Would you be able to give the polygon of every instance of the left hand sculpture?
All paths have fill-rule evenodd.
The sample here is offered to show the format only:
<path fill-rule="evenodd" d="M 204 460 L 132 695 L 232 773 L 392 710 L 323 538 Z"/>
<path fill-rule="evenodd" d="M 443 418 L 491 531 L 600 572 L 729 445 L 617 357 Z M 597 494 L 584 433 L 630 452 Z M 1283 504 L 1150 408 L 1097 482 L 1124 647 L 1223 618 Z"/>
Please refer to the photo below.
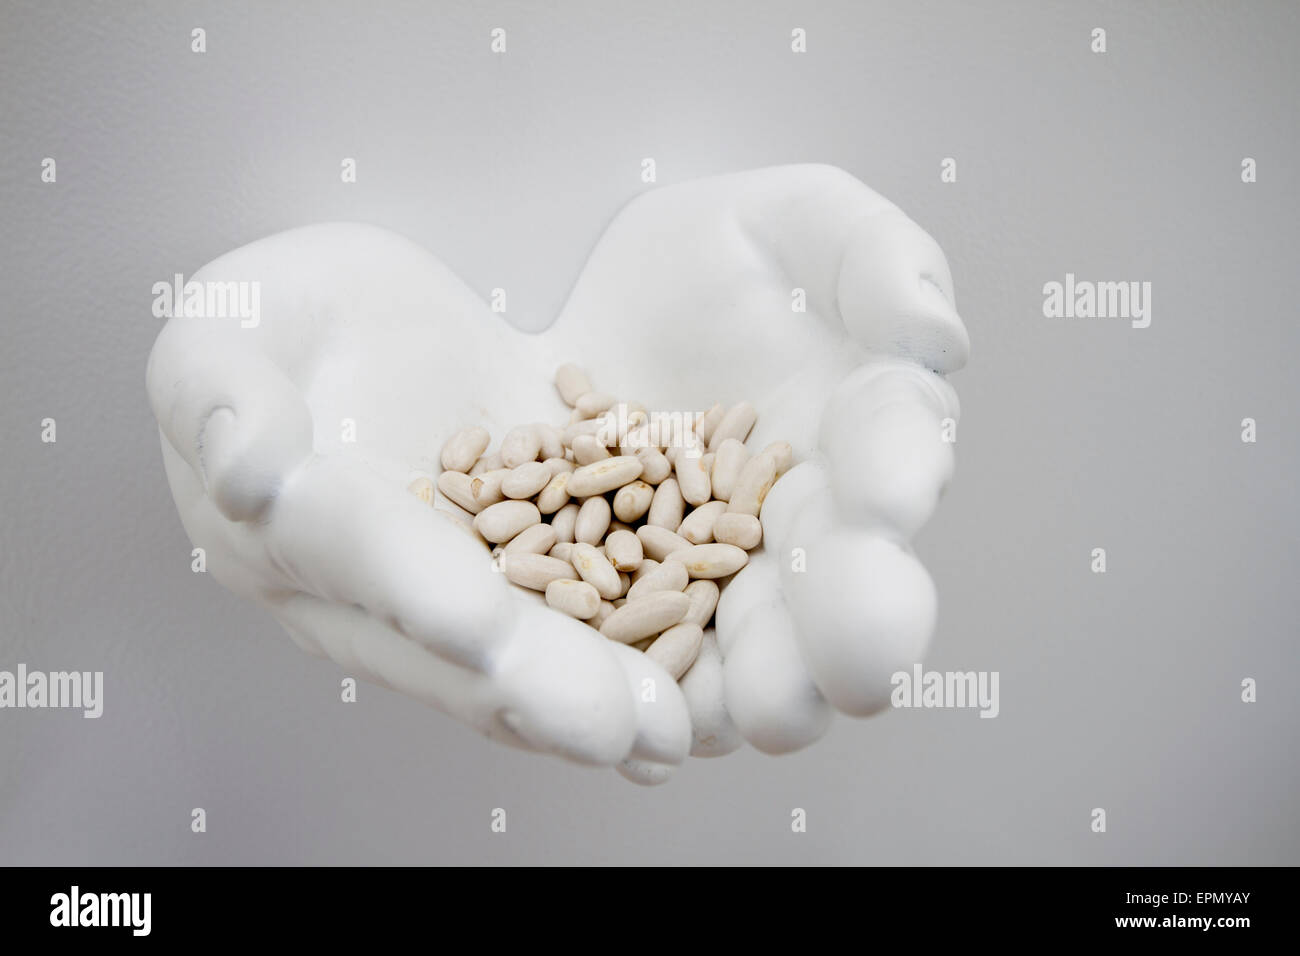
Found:
<path fill-rule="evenodd" d="M 160 333 L 148 363 L 147 382 L 169 481 L 185 528 L 219 582 L 268 608 L 299 645 L 360 676 L 425 701 L 500 741 L 589 764 L 613 765 L 633 781 L 660 782 L 690 753 L 726 754 L 745 740 L 769 754 L 804 747 L 825 732 L 833 709 L 861 716 L 888 706 L 891 674 L 922 659 L 935 624 L 935 589 L 907 543 L 934 510 L 952 472 L 957 399 L 943 375 L 963 366 L 969 350 L 943 253 L 926 233 L 858 180 L 831 166 L 791 166 L 725 176 L 647 192 L 629 204 L 606 230 L 556 322 L 539 335 L 515 330 L 427 252 L 388 231 L 352 223 L 305 227 L 257 241 L 207 264 L 192 282 L 260 282 L 260 322 L 173 316 Z M 759 411 L 752 444 L 790 440 L 798 464 L 775 485 L 762 510 L 766 540 L 725 590 L 701 655 L 679 686 L 647 657 L 519 594 L 492 566 L 484 545 L 405 489 L 416 472 L 435 474 L 442 441 L 461 426 L 484 425 L 498 442 L 510 424 L 568 417 L 551 383 L 555 367 L 567 360 L 587 369 L 596 385 L 659 410 L 694 410 L 748 398 Z M 646 677 L 655 679 L 654 701 L 641 694 Z"/>

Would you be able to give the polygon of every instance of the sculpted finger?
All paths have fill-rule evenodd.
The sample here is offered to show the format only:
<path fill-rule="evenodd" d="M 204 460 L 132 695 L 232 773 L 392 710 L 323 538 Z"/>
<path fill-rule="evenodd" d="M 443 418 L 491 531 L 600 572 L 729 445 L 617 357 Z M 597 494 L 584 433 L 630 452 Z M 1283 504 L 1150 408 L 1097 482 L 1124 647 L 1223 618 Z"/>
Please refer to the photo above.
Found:
<path fill-rule="evenodd" d="M 617 765 L 618 772 L 630 781 L 644 785 L 656 785 L 666 782 L 688 754 L 691 740 L 690 716 L 684 699 L 675 681 L 658 663 L 635 649 L 619 643 L 606 641 L 623 669 L 626 679 L 625 685 L 635 708 L 636 737 L 626 757 Z"/>
<path fill-rule="evenodd" d="M 268 557 L 287 586 L 335 603 L 358 605 L 437 654 L 461 666 L 478 671 L 487 671 L 494 653 L 509 632 L 517 604 L 509 598 L 505 577 L 485 571 L 489 564 L 485 547 L 397 484 L 385 481 L 359 464 L 339 458 L 314 458 L 292 475 L 267 517 L 264 530 Z"/>
<path fill-rule="evenodd" d="M 796 628 L 803 659 L 822 694 L 839 710 L 853 716 L 865 716 L 889 706 L 892 675 L 922 660 L 934 631 L 937 603 L 933 582 L 920 562 L 900 544 L 869 532 L 843 528 L 810 537 L 806 546 L 807 566 L 802 573 L 783 572 L 783 585 Z"/>
<path fill-rule="evenodd" d="M 778 586 L 780 582 L 770 557 L 757 556 L 724 590 L 717 609 L 717 636 L 723 656 L 724 706 L 744 738 L 756 748 L 771 755 L 800 749 L 819 739 L 828 729 L 832 710 L 814 683 L 795 642 L 794 625 Z"/>
<path fill-rule="evenodd" d="M 680 681 L 680 688 L 689 709 L 692 732 L 691 755 L 698 757 L 719 757 L 735 751 L 744 741 L 726 708 L 724 697 L 723 662 L 717 643 L 715 628 L 706 630 L 703 643 L 695 662 Z"/>
<path fill-rule="evenodd" d="M 911 363 L 883 360 L 858 368 L 837 385 L 823 414 L 817 443 L 826 457 L 826 469 L 838 519 L 851 524 L 878 529 L 902 541 L 909 540 L 932 515 L 953 474 L 956 421 L 959 411 L 955 393 L 944 379 Z"/>
<path fill-rule="evenodd" d="M 850 335 L 869 350 L 906 359 L 943 374 L 960 369 L 969 358 L 970 338 L 956 310 L 951 275 L 945 256 L 933 238 L 899 210 L 890 210 L 862 221 L 845 249 L 838 284 L 837 300 L 841 319 Z"/>
<path fill-rule="evenodd" d="M 536 750 L 554 754 L 591 766 L 615 766 L 633 749 L 641 724 L 640 715 L 629 693 L 627 671 L 610 642 L 586 625 L 543 606 L 521 605 L 514 630 L 492 673 L 500 702 L 498 715 L 502 723 Z"/>

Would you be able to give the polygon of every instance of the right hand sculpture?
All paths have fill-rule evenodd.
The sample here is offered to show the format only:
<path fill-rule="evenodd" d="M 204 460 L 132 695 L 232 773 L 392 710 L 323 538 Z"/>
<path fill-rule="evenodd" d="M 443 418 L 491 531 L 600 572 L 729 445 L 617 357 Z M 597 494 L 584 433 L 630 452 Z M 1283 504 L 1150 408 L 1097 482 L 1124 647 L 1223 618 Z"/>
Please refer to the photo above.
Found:
<path fill-rule="evenodd" d="M 957 399 L 943 375 L 963 366 L 969 350 L 944 256 L 933 240 L 892 205 L 840 169 L 796 165 L 727 176 L 651 191 L 626 206 L 600 240 L 558 320 L 542 334 L 522 333 L 492 311 L 428 252 L 389 232 L 353 223 L 312 226 L 273 236 L 221 256 L 190 278 L 196 282 L 260 282 L 260 322 L 173 316 L 158 335 L 146 376 L 169 481 L 185 528 L 219 582 L 268 608 L 301 647 L 336 661 L 347 672 L 413 696 L 506 743 L 591 764 L 614 766 L 637 782 L 660 782 L 690 753 L 719 756 L 747 741 L 771 754 L 806 746 L 825 732 L 833 709 L 860 716 L 888 707 L 891 674 L 921 660 L 934 628 L 936 603 L 931 580 L 907 544 L 931 514 L 951 475 Z M 776 484 L 762 508 L 765 542 L 725 590 L 700 657 L 678 685 L 646 656 L 520 594 L 494 568 L 482 541 L 405 490 L 416 472 L 436 475 L 439 447 L 457 428 L 482 424 L 496 439 L 518 422 L 567 420 L 551 379 L 563 361 L 585 368 L 597 386 L 656 409 L 695 410 L 748 398 L 759 412 L 751 443 L 790 440 L 797 465 Z M 642 691 L 646 677 L 658 688 L 652 701 Z"/>

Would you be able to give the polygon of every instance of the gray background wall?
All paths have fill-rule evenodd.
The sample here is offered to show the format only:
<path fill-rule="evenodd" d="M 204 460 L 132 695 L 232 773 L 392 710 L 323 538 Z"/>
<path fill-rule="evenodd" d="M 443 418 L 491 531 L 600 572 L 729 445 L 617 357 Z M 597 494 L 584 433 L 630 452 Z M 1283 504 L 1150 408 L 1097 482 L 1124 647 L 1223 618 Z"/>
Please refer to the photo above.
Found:
<path fill-rule="evenodd" d="M 299 3 L 12 4 L 0 7 L 0 208 L 3 213 L 0 504 L 0 666 L 106 671 L 106 715 L 95 722 L 68 711 L 0 711 L 0 863 L 341 863 L 348 862 L 1299 863 L 1296 659 L 1300 523 L 1296 501 L 1296 324 L 1298 7 L 1285 3 L 953 3 L 306 4 Z M 701 175 L 803 160 L 839 164 L 903 206 L 947 250 L 975 353 L 954 380 L 964 402 L 956 477 L 947 501 L 917 544 L 940 589 L 940 622 L 929 665 L 1001 672 L 1001 717 L 982 721 L 971 711 L 902 711 L 861 723 L 841 718 L 818 746 L 778 761 L 750 752 L 687 765 L 667 788 L 639 790 L 619 778 L 501 749 L 413 702 L 363 684 L 358 704 L 339 704 L 337 668 L 302 655 L 269 618 L 196 573 L 165 482 L 142 374 L 159 323 L 150 316 L 151 284 L 268 233 L 313 221 L 360 218 L 401 231 L 438 253 L 475 288 L 509 287 L 512 314 L 531 328 L 549 321 L 609 216 L 638 190 L 641 157 L 656 157 L 661 186 Z M 1084 278 L 1153 282 L 1153 324 L 1043 318 L 1042 285 L 1070 271 Z M 357 157 L 359 183 L 339 183 L 341 157 Z M 488 32 L 508 29 L 508 54 L 489 54 Z M 1089 831 L 1091 807 L 1108 809 L 1108 833 Z M 808 810 L 808 833 L 790 833 L 790 808 Z M 209 832 L 190 834 L 193 806 L 207 808 Z M 1239 701 L 1242 677 L 1259 680 L 1258 703 Z M 1092 548 L 1107 548 L 1109 573 L 1090 573 Z M 791 28 L 808 30 L 808 53 L 790 53 Z M 189 52 L 192 27 L 207 29 L 208 53 Z M 958 159 L 958 183 L 940 183 L 939 162 Z M 507 808 L 509 832 L 491 834 L 488 814 Z M 40 443 L 39 422 L 57 418 L 58 443 Z M 58 184 L 39 181 L 44 156 L 57 158 Z M 1240 182 L 1243 156 L 1258 160 L 1259 182 Z M 1244 416 L 1258 419 L 1258 443 L 1240 442 Z M 1106 55 L 1088 48 L 1096 26 L 1109 31 Z"/>

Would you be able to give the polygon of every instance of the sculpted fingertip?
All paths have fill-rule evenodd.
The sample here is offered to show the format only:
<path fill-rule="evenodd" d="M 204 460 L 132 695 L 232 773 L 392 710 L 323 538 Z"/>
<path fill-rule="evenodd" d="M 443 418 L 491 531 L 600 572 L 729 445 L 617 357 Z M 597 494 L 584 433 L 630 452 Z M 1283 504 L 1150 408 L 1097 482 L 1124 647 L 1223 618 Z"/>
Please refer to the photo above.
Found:
<path fill-rule="evenodd" d="M 625 691 L 632 701 L 636 730 L 634 739 L 623 755 L 622 766 L 648 778 L 635 781 L 643 783 L 659 783 L 665 781 L 672 768 L 683 763 L 689 752 L 691 737 L 690 715 L 684 698 L 675 680 L 658 664 L 646 655 L 627 646 L 612 643 L 608 646 L 622 666 L 626 677 Z"/>
<path fill-rule="evenodd" d="M 738 749 L 744 742 L 726 707 L 723 698 L 722 658 L 713 628 L 705 632 L 703 643 L 695 662 L 679 683 L 691 717 L 692 733 L 691 756 L 704 758 L 724 756 Z M 711 582 L 696 582 L 703 585 Z"/>
<path fill-rule="evenodd" d="M 618 773 L 626 779 L 636 784 L 644 786 L 657 786 L 668 782 L 676 768 L 676 765 L 668 765 L 646 760 L 628 759 L 621 762 L 616 768 Z"/>
<path fill-rule="evenodd" d="M 924 659 L 936 624 L 937 598 L 933 580 L 911 552 L 877 535 L 842 529 L 813 540 L 809 546 L 809 572 L 788 577 L 787 594 L 803 658 L 820 691 L 836 709 L 853 716 L 866 716 L 889 707 L 892 675 Z"/>
<path fill-rule="evenodd" d="M 909 360 L 942 374 L 963 368 L 969 357 L 970 338 L 951 300 L 952 281 L 946 259 L 935 240 L 901 212 L 890 211 L 864 219 L 846 249 L 837 288 L 840 316 L 848 333 L 866 349 Z"/>
<path fill-rule="evenodd" d="M 823 736 L 830 724 L 833 711 L 814 683 L 795 643 L 789 611 L 782 607 L 767 612 L 751 613 L 741 620 L 741 636 L 726 654 L 723 665 L 725 706 L 744 738 L 758 750 L 771 755 L 785 754 L 806 747 Z"/>

